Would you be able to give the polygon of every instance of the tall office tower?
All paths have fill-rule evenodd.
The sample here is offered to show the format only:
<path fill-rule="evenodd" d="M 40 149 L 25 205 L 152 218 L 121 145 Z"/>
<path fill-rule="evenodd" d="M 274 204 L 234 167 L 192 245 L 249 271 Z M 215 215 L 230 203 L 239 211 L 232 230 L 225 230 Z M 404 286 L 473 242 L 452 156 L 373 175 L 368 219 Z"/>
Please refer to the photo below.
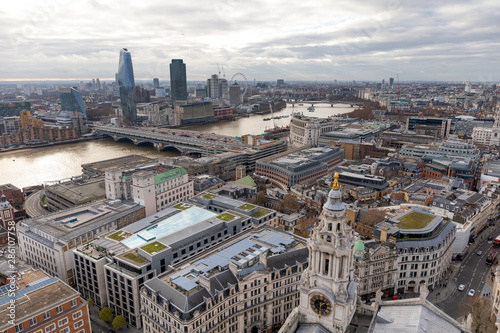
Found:
<path fill-rule="evenodd" d="M 229 94 L 229 88 L 227 80 L 224 78 L 220 78 L 219 81 L 220 90 L 220 94 L 222 98 L 227 98 Z"/>
<path fill-rule="evenodd" d="M 125 48 L 120 51 L 119 66 L 117 76 L 122 109 L 122 115 L 127 125 L 136 123 L 137 113 L 136 109 L 135 94 L 135 85 L 133 69 L 132 63 L 131 56 L 130 52 Z"/>
<path fill-rule="evenodd" d="M 230 104 L 232 105 L 236 105 L 241 104 L 241 93 L 240 86 L 236 83 L 235 83 L 230 86 L 229 90 Z"/>
<path fill-rule="evenodd" d="M 389 78 L 389 85 L 392 87 L 394 84 L 394 78 Z"/>
<path fill-rule="evenodd" d="M 385 79 L 382 79 L 382 85 L 385 85 Z"/>
<path fill-rule="evenodd" d="M 96 88 L 97 90 L 101 90 L 101 86 L 99 78 L 97 78 L 96 81 Z"/>
<path fill-rule="evenodd" d="M 171 101 L 182 100 L 187 100 L 188 95 L 187 94 L 187 86 L 186 69 L 186 65 L 184 64 L 182 59 L 172 59 L 172 63 L 170 65 L 170 73 L 171 95 Z"/>
<path fill-rule="evenodd" d="M 61 111 L 76 111 L 82 113 L 83 117 L 87 118 L 85 106 L 81 93 L 74 88 L 68 88 L 64 87 L 59 89 L 59 94 L 61 106 Z"/>
<path fill-rule="evenodd" d="M 155 89 L 160 87 L 159 80 L 159 78 L 153 78 L 153 84 Z"/>
<path fill-rule="evenodd" d="M 95 79 L 92 79 L 92 89 L 95 90 L 96 88 L 96 83 Z"/>
<path fill-rule="evenodd" d="M 216 98 L 216 99 L 221 97 L 221 93 L 219 81 L 219 78 L 217 74 L 213 74 L 207 81 L 207 83 L 208 97 L 212 98 Z"/>
<path fill-rule="evenodd" d="M 376 85 L 376 89 L 377 91 L 381 91 L 382 89 L 382 83 L 377 83 Z"/>

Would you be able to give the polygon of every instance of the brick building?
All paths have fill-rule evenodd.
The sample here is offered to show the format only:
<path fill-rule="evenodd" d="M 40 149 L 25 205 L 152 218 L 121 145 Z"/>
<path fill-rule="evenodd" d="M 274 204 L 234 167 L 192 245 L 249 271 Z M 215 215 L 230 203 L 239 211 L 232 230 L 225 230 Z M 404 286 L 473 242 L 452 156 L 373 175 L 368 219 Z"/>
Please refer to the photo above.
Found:
<path fill-rule="evenodd" d="M 80 297 L 79 293 L 57 278 L 48 275 L 40 270 L 22 272 L 15 282 L 16 291 L 12 298 L 9 294 L 11 285 L 0 288 L 0 310 L 3 314 L 0 318 L 0 330 L 5 333 L 16 333 L 20 332 L 31 333 L 47 333 L 51 332 L 68 333 L 91 333 L 89 312 L 87 302 Z M 9 323 L 10 317 L 5 314 L 15 312 L 14 324 Z"/>

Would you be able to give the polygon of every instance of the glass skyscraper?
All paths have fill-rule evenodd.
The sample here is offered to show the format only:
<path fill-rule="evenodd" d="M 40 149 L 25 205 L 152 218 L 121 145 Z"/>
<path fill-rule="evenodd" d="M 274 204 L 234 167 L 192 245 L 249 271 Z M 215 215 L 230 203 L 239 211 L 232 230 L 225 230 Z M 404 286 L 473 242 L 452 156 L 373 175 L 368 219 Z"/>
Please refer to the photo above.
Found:
<path fill-rule="evenodd" d="M 172 63 L 170 65 L 170 76 L 171 92 L 171 96 L 172 102 L 178 100 L 187 100 L 187 86 L 186 69 L 186 65 L 184 64 L 182 59 L 172 59 Z"/>
<path fill-rule="evenodd" d="M 135 89 L 135 85 L 133 69 L 132 63 L 131 56 L 130 52 L 125 48 L 120 51 L 119 66 L 117 76 L 122 109 L 122 114 L 126 125 L 135 124 L 137 119 L 137 115 L 135 97 L 136 94 Z"/>
<path fill-rule="evenodd" d="M 86 112 L 85 105 L 81 93 L 74 88 L 59 88 L 59 92 L 61 107 L 61 111 L 76 111 L 81 113 L 85 118 L 87 117 Z"/>

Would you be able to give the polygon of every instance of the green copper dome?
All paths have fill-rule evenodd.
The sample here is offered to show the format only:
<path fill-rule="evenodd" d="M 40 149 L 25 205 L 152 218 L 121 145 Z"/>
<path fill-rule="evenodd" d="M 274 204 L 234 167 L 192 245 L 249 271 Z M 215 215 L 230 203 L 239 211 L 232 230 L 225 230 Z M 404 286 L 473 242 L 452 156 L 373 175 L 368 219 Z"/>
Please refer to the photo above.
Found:
<path fill-rule="evenodd" d="M 364 251 L 365 247 L 363 242 L 359 237 L 358 239 L 355 243 L 354 250 L 359 251 Z"/>

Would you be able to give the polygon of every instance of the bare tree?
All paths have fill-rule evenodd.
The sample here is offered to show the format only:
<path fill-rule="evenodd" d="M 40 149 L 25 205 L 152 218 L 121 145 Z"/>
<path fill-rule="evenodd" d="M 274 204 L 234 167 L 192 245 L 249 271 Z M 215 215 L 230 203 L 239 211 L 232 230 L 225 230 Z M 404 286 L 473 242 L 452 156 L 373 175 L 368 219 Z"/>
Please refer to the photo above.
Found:
<path fill-rule="evenodd" d="M 256 197 L 256 204 L 261 206 L 265 206 L 265 205 L 267 201 L 267 197 L 265 191 L 259 191 Z"/>
<path fill-rule="evenodd" d="M 492 305 L 489 299 L 476 294 L 475 296 L 469 297 L 461 303 L 461 311 L 464 316 L 471 314 L 472 316 L 472 331 L 476 333 L 497 333 L 495 322 L 492 315 Z"/>
<path fill-rule="evenodd" d="M 300 203 L 297 200 L 292 194 L 288 194 L 284 196 L 284 198 L 279 200 L 278 205 L 278 210 L 283 213 L 286 214 L 297 212 L 301 207 Z"/>
<path fill-rule="evenodd" d="M 312 216 L 308 218 L 303 220 L 296 225 L 294 229 L 294 234 L 298 235 L 299 236 L 307 238 L 310 237 L 310 232 L 309 228 L 312 228 L 317 222 L 318 221 L 317 216 Z"/>

